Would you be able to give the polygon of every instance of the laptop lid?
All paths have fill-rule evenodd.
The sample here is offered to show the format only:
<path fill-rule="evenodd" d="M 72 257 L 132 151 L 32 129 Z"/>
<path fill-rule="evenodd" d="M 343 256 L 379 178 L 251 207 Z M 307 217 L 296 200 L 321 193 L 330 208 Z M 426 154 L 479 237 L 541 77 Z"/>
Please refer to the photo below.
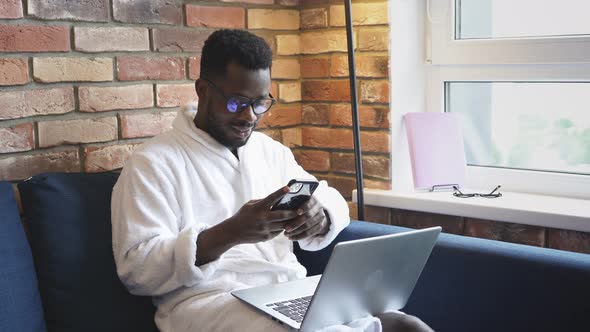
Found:
<path fill-rule="evenodd" d="M 233 295 L 270 315 L 276 320 L 302 331 L 313 331 L 331 325 L 345 324 L 359 318 L 389 311 L 402 309 L 407 302 L 432 250 L 441 229 L 439 226 L 431 228 L 338 243 L 334 248 L 323 275 L 282 283 L 235 291 Z M 301 324 L 291 320 L 270 308 L 269 303 L 313 295 L 312 300 Z"/>
<path fill-rule="evenodd" d="M 430 255 L 437 238 L 441 231 L 440 226 L 426 229 L 388 235 L 345 242 L 336 245 L 310 304 L 301 326 L 301 331 L 313 331 L 330 325 L 346 323 L 362 317 L 401 309 L 405 306 Z"/>

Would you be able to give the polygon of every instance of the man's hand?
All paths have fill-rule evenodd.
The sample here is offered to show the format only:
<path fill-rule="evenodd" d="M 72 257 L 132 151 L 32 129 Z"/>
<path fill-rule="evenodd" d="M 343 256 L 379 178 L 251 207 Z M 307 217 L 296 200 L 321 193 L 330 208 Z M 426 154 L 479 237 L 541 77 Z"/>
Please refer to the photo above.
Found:
<path fill-rule="evenodd" d="M 247 203 L 233 216 L 225 221 L 230 232 L 235 235 L 238 243 L 255 243 L 269 240 L 277 236 L 285 229 L 285 225 L 297 217 L 297 211 L 281 210 L 271 211 L 271 207 L 285 195 L 290 189 L 285 186 L 276 191 L 265 198 L 260 200 L 253 200 Z"/>
<path fill-rule="evenodd" d="M 285 227 L 285 234 L 290 240 L 295 241 L 326 234 L 329 230 L 330 222 L 321 204 L 320 205 L 313 195 L 309 200 L 298 209 L 296 210 L 297 216 L 295 219 L 287 223 Z"/>
<path fill-rule="evenodd" d="M 201 232 L 197 239 L 196 265 L 199 266 L 210 262 L 216 259 L 222 254 L 234 246 L 245 243 L 255 243 L 272 239 L 281 233 L 287 223 L 297 217 L 297 212 L 284 210 L 278 211 L 270 211 L 271 207 L 289 191 L 289 188 L 285 186 L 261 200 L 253 200 L 243 205 L 237 213 L 223 222 Z"/>

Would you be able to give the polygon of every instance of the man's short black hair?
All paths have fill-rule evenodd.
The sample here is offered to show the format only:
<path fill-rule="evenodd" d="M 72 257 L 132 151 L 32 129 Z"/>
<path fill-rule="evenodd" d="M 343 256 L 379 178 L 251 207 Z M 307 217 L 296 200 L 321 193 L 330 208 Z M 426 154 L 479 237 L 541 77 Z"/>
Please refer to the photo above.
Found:
<path fill-rule="evenodd" d="M 222 29 L 214 32 L 208 37 L 203 46 L 200 67 L 200 76 L 207 78 L 213 78 L 221 76 L 225 76 L 227 65 L 232 62 L 234 62 L 250 70 L 255 70 L 271 68 L 272 62 L 272 50 L 264 39 L 244 30 Z"/>

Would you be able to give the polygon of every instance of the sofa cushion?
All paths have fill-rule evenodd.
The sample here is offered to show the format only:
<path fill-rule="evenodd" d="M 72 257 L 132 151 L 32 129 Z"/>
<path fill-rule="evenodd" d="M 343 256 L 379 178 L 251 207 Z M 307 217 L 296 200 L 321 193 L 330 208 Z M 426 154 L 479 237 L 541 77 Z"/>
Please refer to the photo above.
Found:
<path fill-rule="evenodd" d="M 41 174 L 18 184 L 30 234 L 30 242 L 38 275 L 40 289 L 48 331 L 157 331 L 154 322 L 155 309 L 150 298 L 130 295 L 118 278 L 112 252 L 110 209 L 111 191 L 118 177 L 117 173 L 108 172 L 92 174 L 72 173 L 55 173 Z"/>
<path fill-rule="evenodd" d="M 37 279 L 30 249 L 22 225 L 11 184 L 7 182 L 0 182 L 0 331 L 45 331 L 42 308 L 37 285 Z"/>

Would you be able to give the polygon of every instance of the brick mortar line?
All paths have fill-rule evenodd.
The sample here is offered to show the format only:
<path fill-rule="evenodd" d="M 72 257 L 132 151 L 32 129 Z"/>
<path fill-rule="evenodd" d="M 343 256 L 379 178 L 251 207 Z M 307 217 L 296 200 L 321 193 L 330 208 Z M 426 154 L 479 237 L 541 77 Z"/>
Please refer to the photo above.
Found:
<path fill-rule="evenodd" d="M 146 50 L 136 51 L 115 51 L 93 52 L 85 52 L 74 50 L 69 51 L 52 51 L 30 52 L 0 52 L 0 57 L 11 58 L 20 58 L 26 56 L 38 58 L 108 58 L 122 56 L 142 56 L 153 55 L 153 58 L 168 57 L 195 56 L 193 55 L 201 54 L 201 52 L 171 52 Z"/>
<path fill-rule="evenodd" d="M 331 168 L 329 171 L 323 171 L 328 173 L 323 175 L 325 175 L 343 179 L 355 178 L 353 174 L 348 174 L 344 175 L 340 174 L 336 174 Z M 385 182 L 388 180 L 379 179 L 375 179 L 371 177 L 367 177 L 366 175 L 363 175 L 363 180 L 376 180 L 381 182 Z"/>
<path fill-rule="evenodd" d="M 190 77 L 190 58 L 192 57 L 188 57 L 183 61 L 184 67 L 184 79 L 187 80 L 194 82 L 196 80 L 192 80 Z M 199 63 L 199 67 L 200 69 L 200 65 Z M 192 56 L 195 57 L 196 59 L 196 56 Z"/>
<path fill-rule="evenodd" d="M 323 2 L 325 3 L 316 3 L 300 4 L 297 6 L 300 10 L 324 8 L 328 8 L 331 6 L 344 6 L 343 4 L 339 3 Z M 387 3 L 387 1 L 379 0 L 354 0 L 353 5 L 356 4 L 372 4 Z"/>
<path fill-rule="evenodd" d="M 97 147 L 103 147 L 116 146 L 132 144 L 141 143 L 146 142 L 144 141 L 154 136 L 145 136 L 147 137 L 127 138 L 122 138 L 117 140 L 101 142 L 87 143 L 79 143 L 78 145 L 82 147 L 82 148 Z"/>
<path fill-rule="evenodd" d="M 341 125 L 319 124 L 313 124 L 303 123 L 299 126 L 303 129 L 304 128 L 318 129 L 316 128 L 335 129 L 352 129 L 352 125 Z M 360 128 L 363 133 L 368 132 L 389 132 L 389 128 L 375 127 L 365 127 L 363 126 Z"/>
<path fill-rule="evenodd" d="M 318 28 L 308 28 L 310 29 L 303 28 L 299 28 L 300 34 L 308 34 L 320 32 L 324 32 L 341 31 L 346 35 L 346 26 L 333 26 L 327 25 L 329 26 Z M 379 24 L 364 24 L 360 25 L 356 24 L 353 25 L 354 31 L 353 29 L 354 36 L 353 36 L 356 41 L 358 33 L 361 30 L 365 31 L 366 30 L 378 30 L 376 29 L 382 30 L 386 27 L 389 31 L 390 24 L 381 23 Z M 266 29 L 272 31 L 278 31 L 271 29 Z M 253 31 L 257 31 L 261 29 L 257 29 Z M 298 31 L 296 30 L 290 30 L 293 31 Z"/>
<path fill-rule="evenodd" d="M 305 81 L 316 81 L 335 80 L 339 80 L 344 79 L 349 80 L 348 76 L 335 76 L 333 77 L 321 77 L 303 78 L 300 80 Z M 357 81 L 367 81 L 384 80 L 388 80 L 388 77 L 386 76 L 368 77 L 370 76 L 360 76 L 360 78 L 357 74 Z"/>
<path fill-rule="evenodd" d="M 114 5 L 113 0 L 109 0 L 108 3 L 108 15 L 110 22 L 115 22 L 114 15 Z"/>
<path fill-rule="evenodd" d="M 74 103 L 74 110 L 70 113 L 80 113 L 79 91 L 79 86 L 77 85 L 73 85 L 72 87 L 73 91 Z M 66 114 L 68 114 L 67 112 Z"/>
<path fill-rule="evenodd" d="M 154 39 L 153 29 L 148 29 L 148 40 L 149 50 L 150 54 L 158 51 L 154 50 L 156 49 Z"/>
<path fill-rule="evenodd" d="M 71 52 L 75 50 L 75 38 L 74 25 L 67 25 L 69 26 L 68 33 L 69 31 L 70 47 L 70 51 L 67 53 Z"/>
<path fill-rule="evenodd" d="M 331 169 L 330 171 L 332 174 L 333 175 L 341 177 L 342 176 L 344 177 L 355 176 L 355 171 L 350 172 L 352 173 L 347 173 L 340 171 L 336 171 Z M 379 176 L 364 175 L 363 178 L 364 179 L 368 180 L 381 181 L 386 182 L 384 181 L 389 181 L 392 179 L 388 178 L 378 177 Z"/>
<path fill-rule="evenodd" d="M 187 4 L 184 2 L 185 3 L 181 3 L 181 26 L 186 27 L 188 26 L 188 17 L 186 9 L 187 8 Z"/>
<path fill-rule="evenodd" d="M 354 152 L 352 148 L 347 150 L 343 149 L 339 149 L 327 148 L 317 147 L 301 146 L 296 149 L 302 151 L 315 151 L 333 153 L 344 153 L 353 154 Z M 363 156 L 383 157 L 387 157 L 391 154 L 390 153 L 380 152 L 375 152 L 371 151 L 367 152 L 363 151 Z"/>
<path fill-rule="evenodd" d="M 36 19 L 29 15 L 28 17 L 15 19 L 0 19 L 0 25 L 19 25 L 42 26 L 52 27 L 53 26 L 66 26 L 70 25 L 78 27 L 118 27 L 141 28 L 165 28 L 176 29 L 181 28 L 193 30 L 199 29 L 204 30 L 212 28 L 193 27 L 173 24 L 161 23 L 140 23 L 121 22 L 113 20 L 109 21 L 86 21 L 70 19 L 41 19 L 43 18 Z"/>
<path fill-rule="evenodd" d="M 352 131 L 352 126 L 346 125 L 315 125 L 303 124 L 301 125 L 307 128 L 317 128 L 336 129 L 351 129 Z M 389 132 L 389 128 L 375 127 L 369 127 L 361 126 L 360 128 L 362 132 Z"/>
<path fill-rule="evenodd" d="M 302 80 L 299 78 L 271 78 L 271 83 L 294 83 L 299 82 Z"/>
<path fill-rule="evenodd" d="M 38 124 L 39 123 L 35 122 L 33 124 L 33 136 L 34 134 L 33 150 L 37 150 L 39 147 L 40 146 L 39 141 L 39 133 Z"/>
<path fill-rule="evenodd" d="M 302 105 L 311 105 L 324 104 L 331 105 L 350 104 L 350 102 L 342 101 L 316 101 L 302 100 Z M 364 103 L 359 100 L 358 103 L 359 108 L 364 106 L 371 107 L 379 109 L 383 109 L 385 108 L 390 109 L 389 105 L 391 104 L 387 103 Z"/>
<path fill-rule="evenodd" d="M 349 81 L 349 77 L 342 76 L 340 77 L 331 77 L 311 78 L 308 79 L 306 78 L 299 79 L 303 82 L 301 83 L 308 82 L 316 81 L 325 82 L 340 81 L 344 81 L 348 82 Z M 359 77 L 357 75 L 357 81 L 377 81 L 388 82 L 391 80 L 387 77 L 365 77 L 367 76 Z"/>
<path fill-rule="evenodd" d="M 34 122 L 41 122 L 62 121 L 79 120 L 96 119 L 115 116 L 120 113 L 123 115 L 139 114 L 150 113 L 157 114 L 176 111 L 177 112 L 180 107 L 170 107 L 164 108 L 148 107 L 146 108 L 123 110 L 120 109 L 96 112 L 88 112 L 72 111 L 67 113 L 59 114 L 37 115 L 29 117 L 3 120 L 0 121 L 0 127 L 10 127 L 22 124 Z"/>
<path fill-rule="evenodd" d="M 23 85 L 16 85 L 20 87 L 25 86 L 34 82 L 33 62 L 33 57 L 27 57 L 27 63 L 29 67 L 28 70 L 29 80 L 30 81 Z M 3 87 L 3 91 L 4 89 L 6 87 Z"/>
<path fill-rule="evenodd" d="M 299 10 L 311 9 L 326 8 L 327 8 L 332 5 L 337 5 L 340 3 L 321 2 L 323 3 L 313 3 L 301 4 L 301 2 L 298 6 Z M 357 2 L 358 4 L 357 0 L 354 0 L 355 5 Z M 377 2 L 385 2 L 383 1 L 374 1 Z"/>
<path fill-rule="evenodd" d="M 169 24 L 147 23 L 127 23 L 114 21 L 104 22 L 80 21 L 62 19 L 64 20 L 42 19 L 36 20 L 28 18 L 22 18 L 20 19 L 0 19 L 0 25 L 12 25 L 16 26 L 21 25 L 45 27 L 52 27 L 69 26 L 67 27 L 110 28 L 120 27 L 131 28 L 160 29 L 165 30 L 190 31 L 215 31 L 222 27 L 205 27 L 184 25 L 182 21 L 180 25 Z M 247 28 L 247 13 L 245 16 L 246 25 L 245 29 L 251 32 L 269 32 L 283 34 L 300 34 L 304 32 L 322 31 L 329 30 L 345 30 L 345 26 L 332 26 L 315 29 L 279 29 L 263 28 L 251 29 Z M 358 25 L 354 28 L 373 27 L 389 27 L 389 24 L 374 24 L 370 25 Z M 229 7 L 237 7 L 235 6 L 226 6 Z"/>
<path fill-rule="evenodd" d="M 337 105 L 350 105 L 350 101 L 315 101 L 303 100 L 300 102 L 302 106 L 309 105 L 330 105 L 328 106 Z M 388 107 L 384 105 L 388 105 L 390 104 L 383 103 L 383 105 L 383 106 L 379 106 L 379 109 L 389 108 Z M 359 103 L 359 106 L 373 106 L 373 104 L 363 104 Z"/>
<path fill-rule="evenodd" d="M 118 61 L 117 57 L 113 57 L 112 60 L 112 72 L 113 78 L 112 82 L 120 82 L 119 79 L 118 70 L 117 65 L 118 67 Z"/>
<path fill-rule="evenodd" d="M 77 145 L 78 147 L 78 151 L 79 169 L 80 172 L 84 172 L 85 170 L 86 158 L 86 154 L 83 147 L 79 145 Z"/>
<path fill-rule="evenodd" d="M 312 147 L 304 146 L 297 148 L 302 151 L 317 151 L 333 153 L 344 153 L 353 154 L 354 152 L 353 148 L 348 149 L 334 148 Z M 363 151 L 363 155 L 380 156 L 385 157 L 389 157 L 391 153 L 367 151 Z"/>
<path fill-rule="evenodd" d="M 77 151 L 78 145 L 60 145 L 58 146 L 54 146 L 45 148 L 41 148 L 33 150 L 25 151 L 10 153 L 0 154 L 0 160 L 8 159 L 12 157 L 29 156 L 34 156 L 43 155 L 48 153 L 67 152 L 73 152 Z"/>
<path fill-rule="evenodd" d="M 156 108 L 158 104 L 157 84 L 153 84 L 153 88 L 152 86 L 153 92 L 153 104 Z"/>
<path fill-rule="evenodd" d="M 331 60 L 332 57 L 338 56 L 342 57 L 347 56 L 347 52 L 343 51 L 333 51 L 324 53 L 304 54 L 298 54 L 302 60 L 316 60 L 314 59 L 323 60 Z M 358 59 L 358 56 L 371 56 L 375 57 L 380 56 L 388 56 L 389 54 L 386 50 L 381 51 L 377 51 L 371 50 L 367 51 L 359 50 L 355 50 L 355 55 Z"/>
<path fill-rule="evenodd" d="M 248 7 L 244 6 L 244 21 L 245 29 L 248 29 L 249 24 L 248 11 Z M 274 5 L 274 2 L 273 3 Z M 282 137 L 281 138 L 282 140 Z"/>
<path fill-rule="evenodd" d="M 320 60 L 324 59 L 329 60 L 333 57 L 346 57 L 348 53 L 345 51 L 332 51 L 323 53 L 303 54 L 299 54 L 300 58 L 307 60 L 320 59 Z M 366 57 L 370 57 L 389 56 L 388 51 L 382 50 L 383 51 L 371 50 L 366 51 L 364 50 L 355 50 L 355 57 L 358 58 L 359 56 Z"/>
<path fill-rule="evenodd" d="M 321 59 L 321 58 L 325 57 L 329 58 L 333 56 L 343 56 L 347 55 L 347 51 L 341 51 L 335 50 L 333 51 L 329 51 L 317 53 L 302 53 L 304 52 L 299 53 L 299 55 L 302 59 L 309 58 L 317 58 Z M 383 52 L 385 56 L 385 54 L 389 55 L 389 52 L 386 50 L 367 50 L 361 49 L 360 51 L 357 47 L 357 49 L 355 49 L 355 55 L 364 55 L 367 53 L 374 53 Z"/>
<path fill-rule="evenodd" d="M 28 1 L 24 0 L 20 0 L 21 4 L 22 4 L 23 18 L 29 16 L 28 11 L 29 11 L 28 6 Z"/>
<path fill-rule="evenodd" d="M 280 130 L 291 129 L 295 129 L 300 128 L 300 125 L 287 125 L 289 126 L 273 127 L 257 128 L 254 130 L 263 133 L 265 133 L 265 131 Z"/>
<path fill-rule="evenodd" d="M 277 3 L 269 4 L 261 4 L 238 2 L 221 2 L 217 3 L 209 1 L 195 0 L 185 0 L 184 4 L 188 5 L 208 7 L 237 7 L 241 8 L 262 9 L 291 9 L 295 10 L 298 6 L 291 6 L 276 4 Z"/>
<path fill-rule="evenodd" d="M 121 140 L 123 138 L 122 121 L 122 117 L 119 111 L 116 115 L 117 127 L 117 141 Z"/>
<path fill-rule="evenodd" d="M 73 87 L 75 86 L 80 87 L 95 87 L 99 88 L 114 87 L 125 87 L 139 85 L 172 85 L 193 84 L 194 80 L 164 80 L 158 81 L 152 80 L 130 81 L 112 81 L 96 82 L 72 81 L 49 83 L 34 82 L 24 85 L 19 85 L 5 86 L 1 87 L 3 92 L 33 91 L 37 90 L 50 89 Z"/>

